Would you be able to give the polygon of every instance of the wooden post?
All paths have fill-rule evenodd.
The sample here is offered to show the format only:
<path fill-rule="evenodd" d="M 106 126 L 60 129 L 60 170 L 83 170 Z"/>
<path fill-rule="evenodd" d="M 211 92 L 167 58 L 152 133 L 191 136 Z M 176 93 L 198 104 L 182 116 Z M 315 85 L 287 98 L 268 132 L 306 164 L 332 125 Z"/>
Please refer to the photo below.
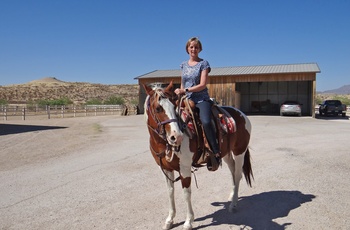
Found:
<path fill-rule="evenodd" d="M 47 109 L 48 119 L 50 119 L 50 106 L 47 105 L 46 107 Z"/>
<path fill-rule="evenodd" d="M 61 118 L 64 118 L 64 114 L 65 106 L 63 106 L 65 105 L 61 106 Z"/>
<path fill-rule="evenodd" d="M 4 120 L 7 120 L 7 107 L 5 107 L 4 110 Z"/>
<path fill-rule="evenodd" d="M 73 116 L 76 117 L 76 106 L 74 104 L 73 109 Z"/>
<path fill-rule="evenodd" d="M 87 106 L 85 106 L 85 116 L 87 116 Z"/>
<path fill-rule="evenodd" d="M 22 108 L 22 120 L 25 120 L 25 110 L 26 112 L 25 108 Z"/>

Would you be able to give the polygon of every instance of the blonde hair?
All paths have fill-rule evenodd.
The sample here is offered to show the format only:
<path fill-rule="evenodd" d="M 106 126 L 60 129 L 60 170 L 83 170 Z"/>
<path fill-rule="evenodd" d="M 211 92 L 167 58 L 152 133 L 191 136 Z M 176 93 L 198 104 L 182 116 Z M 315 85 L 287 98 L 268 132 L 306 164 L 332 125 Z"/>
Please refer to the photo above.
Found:
<path fill-rule="evenodd" d="M 193 37 L 189 39 L 186 44 L 186 51 L 189 55 L 188 48 L 189 47 L 191 42 L 195 42 L 198 46 L 200 51 L 202 51 L 202 45 L 199 39 L 197 38 L 199 37 Z"/>

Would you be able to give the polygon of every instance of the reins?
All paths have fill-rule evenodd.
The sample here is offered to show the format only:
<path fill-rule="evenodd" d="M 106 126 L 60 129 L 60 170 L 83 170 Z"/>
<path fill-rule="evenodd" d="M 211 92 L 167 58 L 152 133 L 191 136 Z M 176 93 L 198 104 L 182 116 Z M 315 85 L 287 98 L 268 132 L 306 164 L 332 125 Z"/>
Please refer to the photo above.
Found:
<path fill-rule="evenodd" d="M 159 120 L 153 112 L 152 114 L 152 110 L 150 108 L 150 98 L 148 98 L 147 105 L 147 112 L 148 110 L 153 119 L 157 124 L 157 129 L 154 128 L 148 124 L 147 124 L 149 128 L 153 131 L 160 137 L 165 141 L 167 142 L 166 139 L 164 129 L 164 125 L 170 123 L 174 122 L 178 122 L 178 120 L 174 118 L 175 119 L 170 119 L 163 121 L 159 121 Z"/>
<path fill-rule="evenodd" d="M 181 175 L 179 172 L 179 176 L 174 180 L 172 179 L 165 173 L 164 168 L 162 161 L 162 158 L 164 158 L 166 154 L 165 151 L 168 150 L 170 151 L 170 144 L 168 142 L 166 138 L 165 128 L 164 126 L 169 123 L 176 122 L 178 123 L 180 119 L 178 115 L 178 118 L 169 119 L 164 121 L 160 121 L 152 110 L 151 108 L 150 97 L 149 97 L 147 102 L 147 108 L 148 114 L 152 117 L 153 121 L 157 124 L 157 128 L 155 128 L 148 124 L 147 125 L 149 128 L 151 130 L 161 138 L 165 143 L 165 148 L 166 149 L 161 152 L 157 152 L 150 144 L 151 151 L 154 152 L 159 159 L 159 165 L 161 170 L 168 180 L 174 183 L 180 180 L 181 179 Z M 187 96 L 185 94 L 180 100 L 180 105 L 183 100 L 184 100 L 188 107 L 193 118 L 193 112 L 189 104 Z M 198 169 L 195 169 L 190 171 L 194 174 L 194 177 L 197 189 L 198 187 L 197 181 L 195 173 Z M 197 133 L 198 135 L 198 132 L 196 124 L 194 124 Z M 158 91 L 157 93 L 163 93 Z M 174 151 L 173 148 L 171 151 Z"/>

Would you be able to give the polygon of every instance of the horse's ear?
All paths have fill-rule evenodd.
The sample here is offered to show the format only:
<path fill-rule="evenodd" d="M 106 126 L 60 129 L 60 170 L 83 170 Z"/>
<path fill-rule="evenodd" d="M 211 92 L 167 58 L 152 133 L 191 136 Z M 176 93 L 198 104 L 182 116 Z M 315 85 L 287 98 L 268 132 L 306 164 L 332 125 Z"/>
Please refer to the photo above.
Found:
<path fill-rule="evenodd" d="M 173 81 L 171 81 L 168 86 L 167 86 L 165 91 L 172 92 L 173 90 Z"/>
<path fill-rule="evenodd" d="M 145 90 L 148 95 L 152 95 L 154 92 L 152 88 L 145 84 L 143 84 L 143 86 Z"/>

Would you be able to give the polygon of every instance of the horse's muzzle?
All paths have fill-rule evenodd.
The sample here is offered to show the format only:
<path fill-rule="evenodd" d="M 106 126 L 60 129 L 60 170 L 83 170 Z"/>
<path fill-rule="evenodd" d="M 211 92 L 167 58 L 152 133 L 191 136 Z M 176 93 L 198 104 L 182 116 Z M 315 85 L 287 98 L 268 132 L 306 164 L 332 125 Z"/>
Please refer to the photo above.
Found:
<path fill-rule="evenodd" d="M 168 139 L 168 142 L 170 145 L 177 146 L 181 145 L 181 143 L 183 139 L 183 134 L 180 132 L 172 131 L 170 135 L 169 135 L 167 139 Z"/>

